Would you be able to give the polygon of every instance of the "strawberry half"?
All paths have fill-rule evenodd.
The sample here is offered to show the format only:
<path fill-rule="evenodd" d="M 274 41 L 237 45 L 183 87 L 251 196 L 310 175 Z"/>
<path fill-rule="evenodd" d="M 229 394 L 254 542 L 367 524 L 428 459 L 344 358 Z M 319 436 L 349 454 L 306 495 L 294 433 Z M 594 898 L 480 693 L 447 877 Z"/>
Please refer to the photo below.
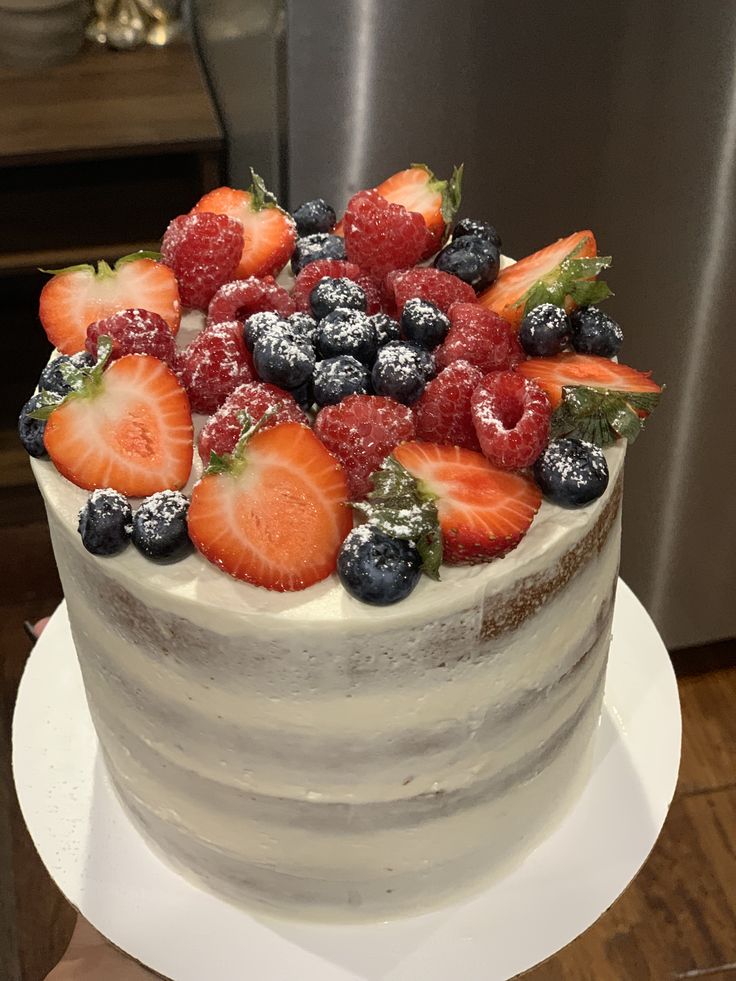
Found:
<path fill-rule="evenodd" d="M 339 548 L 352 527 L 352 515 L 348 503 L 347 482 L 342 468 L 309 428 L 297 423 L 287 423 L 242 436 L 232 455 L 218 459 L 193 489 L 188 519 L 190 536 L 198 550 L 210 561 L 235 578 L 276 591 L 301 590 L 328 577 L 335 569 Z"/>
<path fill-rule="evenodd" d="M 531 289 L 539 282 L 551 283 L 559 277 L 561 264 L 567 259 L 595 258 L 597 251 L 596 241 L 592 231 L 587 230 L 574 233 L 522 259 L 501 271 L 493 284 L 478 297 L 478 301 L 518 328 L 524 315 L 526 299 Z"/>
<path fill-rule="evenodd" d="M 267 190 L 262 179 L 251 170 L 252 184 L 246 192 L 228 187 L 220 187 L 204 195 L 194 207 L 191 213 L 208 212 L 226 215 L 238 221 L 243 229 L 244 243 L 241 258 L 232 278 L 276 276 L 290 259 L 296 242 L 296 227 L 293 218 L 278 206 L 275 196 Z"/>
<path fill-rule="evenodd" d="M 84 489 L 112 488 L 127 496 L 144 497 L 165 489 L 181 489 L 188 480 L 193 456 L 193 426 L 187 396 L 174 375 L 163 362 L 148 355 L 127 355 L 118 359 L 103 371 L 110 349 L 109 343 L 100 338 L 97 346 L 102 356 L 94 368 L 81 371 L 84 382 L 56 407 L 51 406 L 45 433 L 45 446 L 55 466 L 64 477 Z"/>
<path fill-rule="evenodd" d="M 104 261 L 98 262 L 97 271 L 90 263 L 53 271 L 53 278 L 45 284 L 40 295 L 39 317 L 49 340 L 61 353 L 71 354 L 84 350 L 88 324 L 108 317 L 121 310 L 136 308 L 155 313 L 162 317 L 175 335 L 179 327 L 181 306 L 176 276 L 172 270 L 144 253 L 135 253 L 119 259 L 112 268 Z"/>
<path fill-rule="evenodd" d="M 569 353 L 565 353 L 545 358 L 531 358 L 517 365 L 515 370 L 528 378 L 535 380 L 546 392 L 554 409 L 561 403 L 563 386 L 580 386 L 624 392 L 659 395 L 663 389 L 650 378 L 650 372 L 642 372 L 600 356 Z M 640 408 L 640 414 L 646 416 L 648 411 Z"/>
<path fill-rule="evenodd" d="M 505 554 L 517 546 L 528 530 L 541 503 L 541 491 L 533 482 L 523 476 L 496 468 L 480 453 L 458 447 L 416 442 L 400 444 L 393 452 L 393 457 L 419 481 L 422 490 L 435 496 L 443 542 L 443 561 L 452 564 L 472 564 L 486 561 Z"/>

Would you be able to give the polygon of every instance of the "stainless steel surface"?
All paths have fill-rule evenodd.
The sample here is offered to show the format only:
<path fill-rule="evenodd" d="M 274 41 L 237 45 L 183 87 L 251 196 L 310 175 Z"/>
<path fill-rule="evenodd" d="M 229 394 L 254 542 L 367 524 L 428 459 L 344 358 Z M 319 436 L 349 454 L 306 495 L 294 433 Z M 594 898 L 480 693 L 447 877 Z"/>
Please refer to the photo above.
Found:
<path fill-rule="evenodd" d="M 519 256 L 577 228 L 593 227 L 602 252 L 615 256 L 610 280 L 618 295 L 608 305 L 626 331 L 622 360 L 653 371 L 670 388 L 628 461 L 622 574 L 647 606 L 671 646 L 689 645 L 736 634 L 736 523 L 729 490 L 736 485 L 736 446 L 733 408 L 736 370 L 736 211 L 736 3 L 656 0 L 592 4 L 587 0 L 548 5 L 532 0 L 503 4 L 465 0 L 291 0 L 285 3 L 287 30 L 285 80 L 288 84 L 288 197 L 292 206 L 319 193 L 341 207 L 356 188 L 369 186 L 413 159 L 425 161 L 442 174 L 462 160 L 466 166 L 464 213 L 486 215 L 498 224 L 507 254 Z M 267 143 L 277 160 L 266 117 L 258 124 L 247 114 L 234 120 L 233 175 Z M 268 93 L 275 74 L 250 68 L 216 86 L 219 97 L 229 103 L 245 77 Z M 257 136 L 248 145 L 241 133 L 245 123 Z M 258 103 L 254 91 L 242 91 L 239 100 Z M 244 60 L 251 49 L 246 41 L 238 47 Z"/>

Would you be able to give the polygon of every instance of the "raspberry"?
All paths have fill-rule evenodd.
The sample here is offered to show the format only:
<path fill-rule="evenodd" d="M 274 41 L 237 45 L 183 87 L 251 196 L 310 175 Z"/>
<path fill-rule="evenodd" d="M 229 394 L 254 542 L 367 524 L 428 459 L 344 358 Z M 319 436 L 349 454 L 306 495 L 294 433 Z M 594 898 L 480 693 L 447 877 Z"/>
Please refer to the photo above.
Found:
<path fill-rule="evenodd" d="M 183 350 L 178 355 L 176 361 L 176 372 L 188 395 L 192 411 L 205 414 L 212 414 L 237 386 L 252 381 L 254 377 L 252 361 L 243 341 L 241 323 L 234 321 L 206 328 Z"/>
<path fill-rule="evenodd" d="M 477 304 L 455 303 L 450 309 L 451 328 L 444 342 L 436 351 L 436 362 L 440 369 L 458 360 L 467 361 L 479 368 L 484 374 L 494 371 L 507 370 L 524 360 L 525 356 L 513 327 L 495 313 Z"/>
<path fill-rule="evenodd" d="M 433 268 L 419 268 L 390 273 L 386 278 L 386 288 L 389 296 L 393 296 L 398 314 L 400 315 L 407 300 L 411 298 L 420 298 L 432 303 L 440 309 L 443 313 L 447 314 L 451 305 L 456 302 L 475 303 L 476 297 L 473 288 L 456 277 Z"/>
<path fill-rule="evenodd" d="M 488 374 L 475 389 L 471 402 L 473 420 L 482 451 L 491 462 L 504 469 L 519 469 L 530 466 L 538 457 L 548 442 L 552 409 L 548 396 L 538 384 L 514 372 L 506 371 Z"/>
<path fill-rule="evenodd" d="M 87 328 L 85 348 L 93 357 L 97 357 L 97 343 L 100 336 L 104 334 L 108 335 L 112 341 L 111 361 L 129 354 L 148 354 L 170 365 L 174 363 L 176 353 L 174 335 L 165 320 L 157 313 L 137 308 L 119 311 L 108 317 L 90 324 Z"/>
<path fill-rule="evenodd" d="M 209 305 L 207 313 L 207 327 L 217 323 L 239 320 L 243 323 L 251 314 L 259 312 L 273 312 L 284 318 L 296 311 L 294 301 L 285 289 L 277 284 L 271 275 L 259 279 L 254 277 L 228 282 L 221 286 L 214 295 Z"/>
<path fill-rule="evenodd" d="M 242 425 L 238 415 L 243 411 L 247 412 L 253 421 L 260 419 L 267 410 L 275 406 L 279 406 L 278 410 L 263 424 L 262 429 L 287 422 L 308 423 L 306 415 L 296 404 L 291 394 L 273 385 L 257 382 L 252 382 L 241 385 L 229 394 L 226 400 L 204 426 L 199 436 L 198 445 L 199 454 L 204 464 L 209 463 L 211 451 L 220 455 L 232 452 L 242 431 Z"/>
<path fill-rule="evenodd" d="M 459 360 L 445 368 L 436 378 L 429 382 L 414 409 L 415 413 L 417 438 L 426 442 L 454 445 L 479 452 L 480 446 L 471 414 L 471 399 L 473 392 L 482 380 L 483 374 L 479 369 L 465 361 Z"/>
<path fill-rule="evenodd" d="M 313 289 L 322 278 L 347 278 L 357 282 L 361 272 L 360 268 L 352 262 L 326 259 L 310 263 L 297 275 L 292 292 L 292 296 L 297 310 L 310 313 L 310 295 Z"/>
<path fill-rule="evenodd" d="M 244 242 L 242 225 L 226 215 L 202 212 L 177 217 L 170 222 L 163 237 L 161 248 L 162 262 L 173 270 L 178 280 L 181 301 L 187 307 L 204 310 L 219 287 L 233 275 L 240 259 Z"/>
<path fill-rule="evenodd" d="M 365 395 L 352 395 L 335 405 L 326 406 L 318 413 L 315 424 L 315 432 L 326 447 L 339 461 L 346 471 L 351 499 L 355 500 L 363 498 L 373 487 L 369 476 L 380 467 L 384 460 L 399 443 L 412 439 L 416 431 L 412 410 L 389 398 Z"/>
<path fill-rule="evenodd" d="M 367 303 L 366 308 L 366 312 L 370 315 L 386 310 L 389 300 L 381 280 L 374 277 L 369 273 L 364 271 L 354 278 L 356 283 L 361 286 L 366 296 Z"/>
<path fill-rule="evenodd" d="M 418 213 L 409 211 L 400 204 L 390 203 L 375 190 L 359 192 L 349 200 L 343 221 L 344 234 L 348 258 L 376 277 L 384 277 L 390 270 L 405 269 L 412 266 L 421 259 L 427 246 L 428 234 L 424 218 Z"/>

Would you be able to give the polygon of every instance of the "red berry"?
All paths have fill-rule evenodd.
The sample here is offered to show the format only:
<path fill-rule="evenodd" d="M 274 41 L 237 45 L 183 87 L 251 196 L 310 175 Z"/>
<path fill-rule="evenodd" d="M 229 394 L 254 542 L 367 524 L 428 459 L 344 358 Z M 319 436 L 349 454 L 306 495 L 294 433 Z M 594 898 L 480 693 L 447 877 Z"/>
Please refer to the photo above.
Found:
<path fill-rule="evenodd" d="M 254 373 L 251 358 L 245 347 L 242 335 L 242 326 L 238 321 L 213 325 L 204 330 L 183 350 L 178 355 L 176 361 L 176 372 L 188 395 L 193 413 L 212 414 L 237 386 L 254 380 Z"/>
<path fill-rule="evenodd" d="M 418 402 L 414 406 L 417 438 L 426 442 L 454 445 L 473 450 L 481 450 L 471 415 L 471 398 L 474 390 L 482 380 L 483 374 L 477 367 L 461 360 L 453 362 L 428 383 Z"/>
<path fill-rule="evenodd" d="M 242 432 L 242 425 L 239 416 L 244 410 L 254 422 L 261 418 L 266 411 L 276 405 L 280 408 L 259 428 L 264 429 L 286 422 L 300 422 L 308 425 L 307 416 L 297 405 L 291 394 L 271 384 L 256 382 L 251 382 L 240 386 L 231 393 L 217 411 L 209 419 L 201 431 L 198 442 L 199 454 L 204 464 L 209 463 L 211 451 L 221 455 L 232 452 Z"/>
<path fill-rule="evenodd" d="M 355 281 L 365 292 L 367 303 L 366 312 L 370 315 L 387 310 L 388 302 L 388 297 L 383 285 L 382 280 L 376 278 L 367 272 L 361 272 L 360 275 L 355 277 Z"/>
<path fill-rule="evenodd" d="M 362 272 L 358 266 L 351 262 L 327 259 L 314 261 L 306 266 L 300 271 L 295 280 L 292 295 L 297 310 L 304 312 L 310 312 L 310 295 L 313 289 L 322 278 L 347 278 L 357 282 Z"/>
<path fill-rule="evenodd" d="M 239 262 L 243 247 L 243 231 L 240 223 L 226 215 L 203 212 L 176 217 L 171 221 L 164 234 L 161 246 L 162 261 L 176 273 L 182 302 L 185 306 L 196 309 L 206 309 L 212 297 L 219 287 L 233 275 Z"/>
<path fill-rule="evenodd" d="M 90 324 L 87 328 L 85 348 L 93 357 L 97 357 L 97 343 L 100 336 L 104 334 L 109 336 L 112 341 L 111 361 L 128 354 L 148 354 L 172 366 L 176 353 L 174 335 L 165 320 L 158 313 L 136 308 L 119 311 L 113 315 Z"/>
<path fill-rule="evenodd" d="M 465 360 L 476 366 L 485 374 L 494 371 L 508 370 L 524 360 L 525 356 L 515 331 L 507 322 L 493 312 L 476 304 L 455 303 L 450 310 L 451 327 L 443 343 L 435 352 L 437 367 L 444 367 L 458 360 Z"/>
<path fill-rule="evenodd" d="M 375 276 L 382 277 L 392 270 L 405 269 L 412 266 L 422 258 L 428 245 L 428 231 L 423 217 L 416 212 L 408 211 L 403 205 L 390 203 L 375 190 L 359 192 L 349 201 L 343 221 L 344 236 L 348 258 Z"/>
<path fill-rule="evenodd" d="M 473 288 L 454 276 L 437 269 L 420 267 L 403 271 L 389 273 L 385 280 L 388 293 L 394 297 L 396 309 L 400 315 L 407 300 L 417 297 L 432 303 L 447 314 L 451 305 L 456 302 L 475 303 L 475 294 Z"/>
<path fill-rule="evenodd" d="M 296 309 L 293 299 L 284 288 L 277 284 L 271 275 L 260 279 L 251 277 L 226 283 L 217 290 L 210 303 L 207 313 L 207 326 L 228 321 L 244 321 L 255 312 L 273 312 L 284 318 L 294 313 Z"/>
<path fill-rule="evenodd" d="M 505 469 L 520 469 L 532 465 L 548 442 L 552 409 L 549 398 L 537 383 L 511 371 L 488 374 L 474 391 L 471 404 L 473 420 L 483 454 L 494 464 Z"/>
<path fill-rule="evenodd" d="M 363 499 L 373 486 L 369 476 L 380 467 L 384 460 L 399 443 L 413 438 L 415 433 L 414 417 L 411 409 L 389 398 L 364 395 L 352 395 L 336 405 L 326 406 L 318 413 L 315 424 L 315 432 L 330 452 L 339 460 L 347 474 L 351 500 Z"/>

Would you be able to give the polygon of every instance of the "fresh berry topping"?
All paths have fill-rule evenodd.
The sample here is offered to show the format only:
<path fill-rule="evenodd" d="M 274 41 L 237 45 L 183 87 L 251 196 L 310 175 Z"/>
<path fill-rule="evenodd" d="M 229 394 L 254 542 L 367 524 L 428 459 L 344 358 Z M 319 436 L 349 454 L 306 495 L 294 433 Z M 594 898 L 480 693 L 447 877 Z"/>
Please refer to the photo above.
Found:
<path fill-rule="evenodd" d="M 467 236 L 486 241 L 493 245 L 499 250 L 502 244 L 501 239 L 496 229 L 489 221 L 481 219 L 463 218 L 458 220 L 453 229 L 453 240 Z"/>
<path fill-rule="evenodd" d="M 178 353 L 176 361 L 176 372 L 188 395 L 193 413 L 212 414 L 237 386 L 253 380 L 253 370 L 252 361 L 243 341 L 241 325 L 237 322 L 216 324 L 203 330 L 188 346 Z"/>
<path fill-rule="evenodd" d="M 307 418 L 290 393 L 273 385 L 259 382 L 252 382 L 240 386 L 234 390 L 216 412 L 208 419 L 199 436 L 198 449 L 200 457 L 205 465 L 209 464 L 212 452 L 221 456 L 234 450 L 243 429 L 242 414 L 246 412 L 252 421 L 260 420 L 271 409 L 268 418 L 262 422 L 260 428 L 264 429 L 287 422 L 308 423 Z"/>
<path fill-rule="evenodd" d="M 372 315 L 383 311 L 388 312 L 393 308 L 393 301 L 389 296 L 386 291 L 382 280 L 377 278 L 366 272 L 361 272 L 358 276 L 354 277 L 354 281 L 362 288 L 366 298 L 366 312 Z"/>
<path fill-rule="evenodd" d="M 47 421 L 33 418 L 31 414 L 41 407 L 42 403 L 39 394 L 32 396 L 21 409 L 18 421 L 18 432 L 20 440 L 25 450 L 31 457 L 40 458 L 46 456 L 44 437 Z"/>
<path fill-rule="evenodd" d="M 314 405 L 313 382 L 313 376 L 305 381 L 302 385 L 290 390 L 290 393 L 299 407 L 306 413 L 313 411 Z"/>
<path fill-rule="evenodd" d="M 496 314 L 476 304 L 457 303 L 453 305 L 450 311 L 451 328 L 444 342 L 436 351 L 437 366 L 441 369 L 458 360 L 464 360 L 476 366 L 485 374 L 492 371 L 507 370 L 524 359 L 524 354 L 518 341 L 516 333 L 510 325 Z"/>
<path fill-rule="evenodd" d="M 281 329 L 288 329 L 287 323 L 278 315 L 272 312 L 265 312 L 254 313 L 245 321 L 243 331 L 243 337 L 246 348 L 252 352 L 256 339 L 264 332 L 274 327 Z"/>
<path fill-rule="evenodd" d="M 310 294 L 310 308 L 315 317 L 320 320 L 338 308 L 349 309 L 364 312 L 367 306 L 365 293 L 359 285 L 352 280 L 345 277 L 337 278 L 325 277 L 319 281 Z"/>
<path fill-rule="evenodd" d="M 336 221 L 336 214 L 333 208 L 322 199 L 320 198 L 303 203 L 292 214 L 299 236 L 308 236 L 318 233 L 328 233 L 334 228 Z"/>
<path fill-rule="evenodd" d="M 312 374 L 315 364 L 315 354 L 313 346 L 304 336 L 293 330 L 285 323 L 260 332 L 253 345 L 253 360 L 257 374 L 264 381 L 288 389 L 296 388 L 304 383 Z"/>
<path fill-rule="evenodd" d="M 562 438 L 551 441 L 534 464 L 534 476 L 545 497 L 557 505 L 568 508 L 582 507 L 600 497 L 606 490 L 609 479 L 608 467 L 603 451 L 593 444 L 574 438 Z"/>
<path fill-rule="evenodd" d="M 563 353 L 551 358 L 529 359 L 518 365 L 516 370 L 525 377 L 535 380 L 546 392 L 554 408 L 561 403 L 563 386 L 584 386 L 627 393 L 638 393 L 658 395 L 663 390 L 649 377 L 650 373 L 642 372 L 603 357 L 573 353 Z"/>
<path fill-rule="evenodd" d="M 518 334 L 519 340 L 526 354 L 532 357 L 549 357 L 560 353 L 569 341 L 571 328 L 569 319 L 564 309 L 550 303 L 544 303 L 530 309 L 522 319 Z"/>
<path fill-rule="evenodd" d="M 572 346 L 579 353 L 602 356 L 610 358 L 617 355 L 623 343 L 623 331 L 618 323 L 597 307 L 590 306 L 580 308 L 572 312 L 570 317 L 572 332 Z"/>
<path fill-rule="evenodd" d="M 423 259 L 433 254 L 441 247 L 446 236 L 448 227 L 459 207 L 461 198 L 462 166 L 454 168 L 451 178 L 444 180 L 438 180 L 425 165 L 415 164 L 409 168 L 391 176 L 376 188 L 379 194 L 388 201 L 394 204 L 401 205 L 410 212 L 419 213 L 424 220 L 428 233 Z"/>
<path fill-rule="evenodd" d="M 315 367 L 313 377 L 313 400 L 319 407 L 336 404 L 351 395 L 368 393 L 370 380 L 368 369 L 355 357 L 348 355 L 341 355 L 320 360 Z"/>
<path fill-rule="evenodd" d="M 515 372 L 495 372 L 486 376 L 474 391 L 471 402 L 472 415 L 482 452 L 493 464 L 504 469 L 520 469 L 530 466 L 537 458 L 549 439 L 551 411 L 550 403 L 544 391 L 534 382 L 524 378 Z"/>
<path fill-rule="evenodd" d="M 407 210 L 402 205 L 390 203 L 376 191 L 361 191 L 349 200 L 344 219 L 344 234 L 348 258 L 376 277 L 382 277 L 391 270 L 404 269 L 412 266 L 423 257 L 427 249 L 428 235 L 427 227 L 421 215 Z"/>
<path fill-rule="evenodd" d="M 405 303 L 401 316 L 401 326 L 404 337 L 411 342 L 430 350 L 434 348 L 444 340 L 450 328 L 450 322 L 447 316 L 435 305 L 425 300 L 418 298 L 412 298 Z"/>
<path fill-rule="evenodd" d="M 297 312 L 292 314 L 288 318 L 289 328 L 297 334 L 302 336 L 314 345 L 316 341 L 317 328 L 318 326 L 316 320 L 307 313 Z"/>
<path fill-rule="evenodd" d="M 161 490 L 182 488 L 188 479 L 192 461 L 193 429 L 187 396 L 174 374 L 159 360 L 146 355 L 127 355 L 113 362 L 103 373 L 99 364 L 92 370 L 85 386 L 52 411 L 47 423 L 45 438 L 46 448 L 58 471 L 73 483 L 90 490 L 109 487 L 129 496 L 143 497 Z"/>
<path fill-rule="evenodd" d="M 481 450 L 471 413 L 471 398 L 474 390 L 482 380 L 484 374 L 472 364 L 460 360 L 452 363 L 429 382 L 414 408 L 417 438 L 428 442 L 455 445 L 474 450 Z"/>
<path fill-rule="evenodd" d="M 485 561 L 504 554 L 517 546 L 528 530 L 541 502 L 541 492 L 533 482 L 522 476 L 498 469 L 480 454 L 460 447 L 411 442 L 397 446 L 392 455 L 430 492 L 435 494 L 443 543 L 443 560 L 450 564 L 471 564 Z"/>
<path fill-rule="evenodd" d="M 448 313 L 451 305 L 457 302 L 476 303 L 475 293 L 471 286 L 461 281 L 457 277 L 433 268 L 421 268 L 391 273 L 386 277 L 387 291 L 394 296 L 396 309 L 400 315 L 406 302 L 411 298 L 418 297 L 434 304 L 444 313 Z"/>
<path fill-rule="evenodd" d="M 94 358 L 84 351 L 70 356 L 61 355 L 51 360 L 43 370 L 38 382 L 39 390 L 65 395 L 73 388 L 65 376 L 66 366 L 73 368 L 85 368 L 94 365 Z"/>
<path fill-rule="evenodd" d="M 294 275 L 298 274 L 304 267 L 314 261 L 331 259 L 336 260 L 346 260 L 345 242 L 343 238 L 336 235 L 319 233 L 308 235 L 297 240 L 295 248 L 291 258 L 291 268 Z"/>
<path fill-rule="evenodd" d="M 416 548 L 408 542 L 390 537 L 371 524 L 364 524 L 352 530 L 344 541 L 338 557 L 337 570 L 341 582 L 348 593 L 361 602 L 382 606 L 393 604 L 407 597 L 416 586 L 421 576 L 422 560 Z"/>
<path fill-rule="evenodd" d="M 338 404 L 325 407 L 318 413 L 315 425 L 316 434 L 344 467 L 348 479 L 351 499 L 356 500 L 363 498 L 371 489 L 370 475 L 380 467 L 384 460 L 399 443 L 414 438 L 415 430 L 414 418 L 410 409 L 390 399 L 365 395 L 353 395 Z"/>
<path fill-rule="evenodd" d="M 341 355 L 350 355 L 366 365 L 371 366 L 375 360 L 377 349 L 377 340 L 375 330 L 368 315 L 358 310 L 352 309 L 337 308 L 327 315 L 319 324 L 316 335 L 317 348 L 322 358 L 329 358 Z"/>
<path fill-rule="evenodd" d="M 360 267 L 351 262 L 336 260 L 327 259 L 314 261 L 300 271 L 296 277 L 292 291 L 293 298 L 297 311 L 310 312 L 309 298 L 312 291 L 319 281 L 325 277 L 336 278 L 346 277 L 356 282 L 361 275 Z"/>
<path fill-rule="evenodd" d="M 370 319 L 376 333 L 377 343 L 380 348 L 390 341 L 398 341 L 400 338 L 400 325 L 398 321 L 390 317 L 384 313 L 375 313 Z"/>
<path fill-rule="evenodd" d="M 544 288 L 559 281 L 561 274 L 561 266 L 565 260 L 596 257 L 597 248 L 595 238 L 590 230 L 574 233 L 520 260 L 500 272 L 496 280 L 479 298 L 480 303 L 497 313 L 513 325 L 518 326 L 525 313 L 527 300 L 538 283 L 542 283 Z M 553 296 L 541 296 L 538 303 L 545 299 L 551 300 Z"/>
<path fill-rule="evenodd" d="M 184 306 L 195 309 L 205 310 L 219 287 L 232 277 L 240 259 L 244 242 L 242 226 L 235 220 L 226 215 L 203 212 L 198 214 L 181 215 L 170 222 L 164 234 L 161 246 L 162 261 L 174 271 L 178 281 L 181 300 Z"/>
<path fill-rule="evenodd" d="M 119 311 L 108 317 L 90 324 L 87 328 L 85 347 L 91 358 L 97 358 L 97 342 L 101 335 L 108 335 L 112 341 L 111 361 L 129 354 L 147 354 L 160 360 L 171 366 L 174 362 L 176 351 L 174 335 L 166 322 L 158 314 L 142 309 L 131 309 Z"/>
<path fill-rule="evenodd" d="M 500 253 L 496 246 L 485 240 L 469 236 L 454 237 L 436 256 L 434 264 L 437 269 L 455 276 L 472 287 L 476 293 L 486 288 L 497 278 L 500 261 Z"/>
<path fill-rule="evenodd" d="M 241 437 L 233 457 L 227 458 L 195 484 L 189 511 L 189 533 L 196 547 L 210 561 L 235 578 L 278 591 L 300 590 L 320 581 L 335 571 L 339 549 L 352 526 L 352 516 L 347 503 L 347 484 L 342 468 L 310 429 L 295 423 L 287 423 L 257 432 L 248 440 Z"/>
<path fill-rule="evenodd" d="M 182 558 L 193 548 L 188 534 L 187 521 L 189 502 L 185 495 L 179 491 L 165 490 L 156 493 L 145 500 L 137 510 L 133 518 L 132 541 L 135 547 L 148 558 L 158 561 L 174 561 Z"/>
<path fill-rule="evenodd" d="M 410 343 L 398 342 L 390 342 L 378 351 L 371 375 L 374 391 L 379 395 L 385 396 L 407 405 L 417 402 L 433 369 L 433 360 L 426 350 Z"/>
<path fill-rule="evenodd" d="M 176 275 L 167 265 L 137 254 L 119 259 L 112 269 L 104 260 L 98 263 L 97 272 L 92 265 L 77 266 L 55 272 L 52 279 L 44 285 L 40 298 L 39 315 L 49 340 L 61 353 L 72 354 L 84 349 L 87 325 L 111 315 L 122 309 L 140 308 L 159 314 L 168 324 L 174 334 L 178 331 L 180 319 L 180 301 Z"/>
<path fill-rule="evenodd" d="M 277 284 L 270 275 L 260 279 L 251 276 L 245 279 L 235 280 L 222 286 L 213 297 L 207 312 L 207 326 L 237 320 L 243 322 L 254 313 L 263 312 L 272 312 L 287 318 L 295 309 L 294 302 L 286 290 Z"/>
<path fill-rule="evenodd" d="M 102 556 L 110 556 L 120 553 L 129 543 L 131 536 L 133 519 L 130 504 L 124 495 L 113 489 L 108 488 L 94 490 L 79 513 L 78 530 L 86 550 L 95 555 Z"/>
<path fill-rule="evenodd" d="M 242 252 L 235 274 L 239 279 L 250 276 L 261 277 L 268 275 L 275 276 L 287 263 L 294 249 L 296 238 L 296 227 L 293 218 L 279 207 L 273 194 L 267 191 L 261 178 L 251 170 L 252 186 L 246 191 L 223 187 L 214 190 L 204 195 L 192 210 L 196 213 L 209 212 L 227 215 L 241 224 L 244 241 Z"/>

